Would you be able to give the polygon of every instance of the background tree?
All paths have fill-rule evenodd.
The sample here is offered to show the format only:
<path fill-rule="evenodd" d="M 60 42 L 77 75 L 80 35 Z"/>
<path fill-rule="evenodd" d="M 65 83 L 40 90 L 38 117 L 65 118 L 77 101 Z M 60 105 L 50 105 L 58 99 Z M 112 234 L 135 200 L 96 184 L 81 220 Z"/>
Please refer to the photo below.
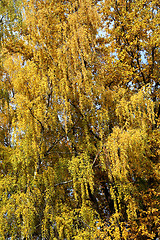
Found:
<path fill-rule="evenodd" d="M 159 184 L 159 72 L 159 1 L 93 1 L 89 0 L 75 1 L 23 1 L 21 11 L 23 15 L 21 29 L 17 28 L 18 37 L 14 40 L 8 37 L 2 50 L 8 54 L 4 62 L 4 68 L 10 81 L 14 94 L 10 96 L 9 108 L 14 109 L 14 119 L 11 124 L 13 130 L 11 152 L 6 158 L 10 162 L 9 172 L 1 174 L 1 200 L 0 232 L 2 239 L 12 238 L 17 239 L 154 239 L 158 238 Z"/>
<path fill-rule="evenodd" d="M 3 64 L 5 60 L 8 56 L 8 52 L 4 49 L 7 39 L 11 39 L 15 40 L 17 35 L 17 23 L 20 24 L 20 13 L 18 8 L 19 4 L 18 1 L 0 1 L 0 197 L 1 201 L 0 204 L 0 208 L 2 211 L 2 218 L 0 224 L 3 232 L 5 224 L 5 222 L 3 226 L 3 216 L 7 216 L 8 213 L 3 211 L 5 204 L 10 205 L 8 201 L 11 195 L 14 190 L 14 183 L 11 181 L 14 181 L 13 172 L 13 167 L 10 158 L 12 154 L 12 146 L 11 140 L 13 127 L 12 129 L 12 121 L 14 114 L 14 106 L 12 103 L 11 99 L 14 95 L 14 89 L 13 89 L 10 77 Z M 8 228 L 5 228 L 6 237 L 10 235 Z M 0 234 L 0 238 L 4 236 Z M 13 226 L 14 228 L 14 223 Z"/>

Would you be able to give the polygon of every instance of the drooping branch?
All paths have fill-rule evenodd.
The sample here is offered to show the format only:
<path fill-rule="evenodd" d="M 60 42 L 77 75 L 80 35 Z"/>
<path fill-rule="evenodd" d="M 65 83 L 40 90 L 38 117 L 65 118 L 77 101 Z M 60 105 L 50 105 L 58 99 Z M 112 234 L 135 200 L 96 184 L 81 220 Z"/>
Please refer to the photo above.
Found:
<path fill-rule="evenodd" d="M 34 119 L 40 124 L 41 128 L 41 133 L 45 132 L 44 131 L 44 127 L 41 121 L 37 118 L 35 116 L 33 113 L 32 109 L 30 107 L 29 109 L 31 114 Z"/>

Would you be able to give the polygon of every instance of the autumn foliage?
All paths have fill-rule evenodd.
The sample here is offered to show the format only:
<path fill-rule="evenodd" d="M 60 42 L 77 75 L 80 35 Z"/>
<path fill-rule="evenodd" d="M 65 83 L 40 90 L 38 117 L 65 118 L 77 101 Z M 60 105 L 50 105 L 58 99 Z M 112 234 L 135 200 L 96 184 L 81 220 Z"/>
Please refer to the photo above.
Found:
<path fill-rule="evenodd" d="M 140 240 L 159 239 L 160 225 L 160 108 L 159 102 L 160 98 L 160 4 L 158 0 L 65 0 L 24 0 L 20 1 L 1 0 L 0 5 L 0 116 L 0 239 L 4 239 L 83 240 L 122 240 L 135 239 Z"/>

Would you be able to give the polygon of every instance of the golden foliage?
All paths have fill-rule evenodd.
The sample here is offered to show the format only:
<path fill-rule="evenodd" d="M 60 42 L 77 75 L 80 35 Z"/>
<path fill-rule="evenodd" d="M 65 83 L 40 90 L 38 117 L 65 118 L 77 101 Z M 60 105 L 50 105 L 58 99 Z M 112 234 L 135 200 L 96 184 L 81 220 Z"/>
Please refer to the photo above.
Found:
<path fill-rule="evenodd" d="M 0 239 L 7 239 L 104 239 L 108 240 L 117 239 L 157 239 L 159 235 L 159 215 L 160 171 L 159 159 L 160 135 L 159 74 L 160 32 L 159 23 L 160 17 L 158 0 L 151 1 L 137 0 L 100 1 L 84 0 L 69 1 L 53 0 L 22 0 L 20 7 L 23 22 L 12 24 L 12 31 L 8 31 L 6 26 L 7 37 L 3 38 L 2 51 L 2 69 L 0 87 L 0 159 Z"/>

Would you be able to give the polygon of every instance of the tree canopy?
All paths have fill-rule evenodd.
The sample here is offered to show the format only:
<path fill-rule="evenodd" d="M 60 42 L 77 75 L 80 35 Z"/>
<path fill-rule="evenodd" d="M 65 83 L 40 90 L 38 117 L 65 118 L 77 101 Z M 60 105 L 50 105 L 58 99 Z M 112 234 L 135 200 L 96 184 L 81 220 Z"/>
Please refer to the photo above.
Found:
<path fill-rule="evenodd" d="M 1 41 L 0 98 L 0 239 L 6 239 L 81 240 L 120 240 L 135 239 L 139 240 L 158 239 L 160 230 L 160 157 L 160 87 L 160 5 L 158 0 L 65 0 L 29 0 L 15 1 L 1 0 L 0 5 L 0 37 Z"/>

